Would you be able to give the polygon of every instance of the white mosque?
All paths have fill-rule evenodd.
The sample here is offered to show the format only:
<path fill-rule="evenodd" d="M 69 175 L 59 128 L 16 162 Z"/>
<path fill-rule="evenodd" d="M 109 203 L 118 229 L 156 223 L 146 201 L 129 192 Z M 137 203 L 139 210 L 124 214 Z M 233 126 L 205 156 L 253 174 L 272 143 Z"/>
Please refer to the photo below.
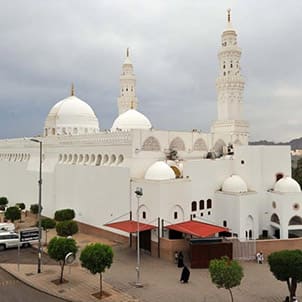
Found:
<path fill-rule="evenodd" d="M 42 180 L 42 191 L 43 215 L 52 217 L 56 209 L 73 208 L 76 213 L 76 220 L 84 225 L 127 236 L 128 233 L 105 226 L 106 223 L 129 220 L 129 212 L 133 213 L 134 221 L 139 208 L 139 221 L 156 227 L 159 219 L 166 226 L 193 220 L 227 228 L 230 233 L 244 239 L 254 239 L 263 234 L 283 239 L 302 235 L 302 194 L 299 184 L 291 178 L 291 159 L 289 146 L 248 146 L 249 126 L 243 115 L 243 100 L 244 82 L 240 67 L 241 50 L 237 43 L 237 34 L 231 23 L 230 12 L 228 12 L 227 25 L 222 34 L 221 46 L 218 53 L 219 73 L 216 82 L 218 115 L 208 134 L 198 131 L 170 131 L 153 129 L 152 118 L 148 118 L 138 110 L 139 101 L 136 95 L 136 79 L 128 49 L 120 78 L 120 95 L 117 102 L 119 114 L 113 122 L 111 130 L 102 131 L 99 127 L 99 122 L 93 110 L 87 103 L 75 96 L 73 87 L 70 96 L 56 103 L 50 110 L 45 122 L 43 135 L 34 138 L 42 142 L 43 149 Z M 29 205 L 37 202 L 38 190 L 37 181 L 39 170 L 39 144 L 24 138 L 0 140 L 0 195 L 7 196 L 11 203 L 24 202 Z M 150 230 L 150 241 L 157 242 L 161 236 L 170 237 L 169 232 L 158 232 Z M 138 198 L 134 192 L 138 186 L 144 194 Z"/>

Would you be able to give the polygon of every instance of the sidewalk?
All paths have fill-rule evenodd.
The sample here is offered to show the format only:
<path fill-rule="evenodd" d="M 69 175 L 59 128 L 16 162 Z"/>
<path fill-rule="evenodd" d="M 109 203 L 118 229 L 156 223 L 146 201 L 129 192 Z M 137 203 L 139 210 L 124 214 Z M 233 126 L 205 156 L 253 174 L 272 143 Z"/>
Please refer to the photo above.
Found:
<path fill-rule="evenodd" d="M 21 281 L 48 294 L 71 301 L 78 302 L 95 302 L 100 300 L 91 295 L 98 292 L 99 292 L 99 275 L 93 275 L 88 271 L 77 264 L 69 268 L 66 266 L 64 270 L 64 279 L 69 281 L 68 282 L 60 285 L 55 285 L 52 281 L 59 278 L 60 274 L 60 269 L 59 265 L 43 265 L 41 274 L 37 274 L 37 265 L 23 264 L 20 265 L 20 272 L 17 268 L 17 264 L 1 264 L 1 267 Z M 124 293 L 121 293 L 105 282 L 103 282 L 103 292 L 110 295 L 107 298 L 103 297 L 101 301 L 112 302 L 130 302 L 139 301 Z"/>

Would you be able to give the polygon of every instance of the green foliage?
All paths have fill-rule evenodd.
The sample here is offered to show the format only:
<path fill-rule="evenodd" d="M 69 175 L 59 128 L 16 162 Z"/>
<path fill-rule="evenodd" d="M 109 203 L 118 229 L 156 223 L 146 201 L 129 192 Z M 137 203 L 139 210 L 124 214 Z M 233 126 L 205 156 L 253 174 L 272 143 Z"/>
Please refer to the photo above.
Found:
<path fill-rule="evenodd" d="M 111 247 L 107 245 L 99 243 L 94 243 L 87 245 L 82 251 L 80 257 L 81 265 L 86 268 L 93 274 L 99 273 L 100 275 L 100 297 L 102 297 L 102 273 L 105 272 L 106 268 L 110 268 L 111 265 L 113 260 L 113 252 Z"/>
<path fill-rule="evenodd" d="M 16 203 L 16 208 L 17 206 L 20 210 L 24 210 L 26 208 L 25 203 Z"/>
<path fill-rule="evenodd" d="M 94 243 L 87 245 L 82 251 L 80 256 L 81 264 L 81 265 L 89 270 L 92 274 L 101 273 L 105 272 L 106 268 L 110 268 L 111 265 L 113 260 L 113 252 L 111 247 L 107 245 L 99 243 Z"/>
<path fill-rule="evenodd" d="M 78 249 L 76 245 L 76 241 L 74 239 L 59 237 L 55 237 L 50 240 L 50 241 L 48 245 L 48 255 L 53 259 L 59 262 L 61 267 L 60 283 L 63 283 L 63 274 L 65 263 L 65 258 L 68 253 L 71 253 L 76 254 L 76 253 Z"/>
<path fill-rule="evenodd" d="M 239 286 L 244 275 L 242 268 L 238 262 L 234 260 L 230 260 L 229 258 L 225 256 L 220 259 L 215 259 L 210 261 L 209 269 L 212 281 L 219 288 L 224 288 L 230 291 L 231 299 L 233 302 L 233 296 L 231 290 L 231 288 Z"/>
<path fill-rule="evenodd" d="M 41 220 L 41 225 L 44 231 L 45 230 L 51 229 L 55 228 L 56 224 L 56 221 L 54 219 L 48 218 L 44 218 L 42 219 Z M 38 222 L 37 223 L 38 225 Z"/>
<path fill-rule="evenodd" d="M 296 295 L 297 283 L 302 282 L 302 250 L 282 250 L 284 251 L 275 252 L 269 255 L 268 260 L 271 272 L 272 272 L 276 279 L 287 282 L 289 292 L 291 298 Z"/>
<path fill-rule="evenodd" d="M 57 223 L 56 228 L 57 234 L 60 236 L 65 236 L 63 237 L 71 236 L 76 233 L 78 232 L 78 226 L 76 222 L 72 220 L 65 220 L 67 221 L 62 221 Z"/>
<path fill-rule="evenodd" d="M 6 206 L 8 204 L 8 200 L 7 197 L 0 197 L 0 205 L 2 205 Z"/>
<path fill-rule="evenodd" d="M 10 221 L 13 222 L 16 220 L 17 220 L 21 218 L 21 211 L 18 207 L 14 206 L 10 207 L 9 206 L 6 210 L 4 214 L 6 219 L 12 220 Z"/>
<path fill-rule="evenodd" d="M 38 214 L 39 210 L 39 205 L 37 204 L 34 204 L 30 205 L 30 212 L 34 214 Z"/>
<path fill-rule="evenodd" d="M 292 168 L 292 176 L 300 185 L 302 188 L 302 158 L 301 158 L 297 161 L 297 165 L 296 168 Z"/>
<path fill-rule="evenodd" d="M 55 217 L 54 217 L 56 221 L 60 221 L 71 220 L 75 218 L 75 213 L 73 209 L 60 209 L 62 210 L 57 210 L 55 213 Z"/>

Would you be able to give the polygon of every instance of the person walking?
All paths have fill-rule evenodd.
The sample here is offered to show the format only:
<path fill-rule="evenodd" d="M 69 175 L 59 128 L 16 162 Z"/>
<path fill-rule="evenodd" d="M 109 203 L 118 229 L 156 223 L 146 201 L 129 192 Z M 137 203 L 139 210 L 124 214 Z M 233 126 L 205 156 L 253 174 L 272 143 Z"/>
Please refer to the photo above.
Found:
<path fill-rule="evenodd" d="M 184 257 L 182 252 L 180 251 L 178 255 L 178 267 L 180 268 L 184 266 Z"/>
<path fill-rule="evenodd" d="M 182 283 L 188 283 L 190 275 L 190 270 L 186 267 L 188 266 L 184 265 L 182 271 L 180 281 Z"/>

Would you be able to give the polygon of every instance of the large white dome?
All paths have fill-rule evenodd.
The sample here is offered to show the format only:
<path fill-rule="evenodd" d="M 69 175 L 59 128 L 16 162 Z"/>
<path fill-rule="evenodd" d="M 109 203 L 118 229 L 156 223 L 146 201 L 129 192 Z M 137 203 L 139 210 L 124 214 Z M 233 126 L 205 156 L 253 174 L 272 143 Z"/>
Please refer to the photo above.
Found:
<path fill-rule="evenodd" d="M 274 191 L 279 192 L 285 193 L 296 192 L 301 192 L 301 189 L 299 183 L 292 178 L 287 176 L 280 179 L 275 183 L 274 187 Z"/>
<path fill-rule="evenodd" d="M 130 109 L 118 116 L 115 120 L 112 126 L 111 131 L 125 130 L 136 129 L 148 129 L 152 128 L 151 122 L 149 120 L 146 116 L 134 109 Z"/>
<path fill-rule="evenodd" d="M 237 193 L 241 193 L 249 191 L 248 190 L 247 185 L 243 179 L 238 175 L 232 175 L 229 177 L 223 182 L 222 189 L 223 192 Z"/>
<path fill-rule="evenodd" d="M 97 118 L 92 108 L 86 103 L 75 96 L 71 95 L 55 104 L 50 111 L 46 119 L 45 123 L 44 132 L 45 136 L 54 135 L 75 135 L 82 134 L 95 133 L 99 131 L 99 123 Z"/>
<path fill-rule="evenodd" d="M 175 179 L 175 177 L 176 177 L 174 172 L 170 166 L 166 163 L 162 161 L 157 161 L 149 167 L 145 174 L 145 179 L 152 180 L 164 180 Z"/>

